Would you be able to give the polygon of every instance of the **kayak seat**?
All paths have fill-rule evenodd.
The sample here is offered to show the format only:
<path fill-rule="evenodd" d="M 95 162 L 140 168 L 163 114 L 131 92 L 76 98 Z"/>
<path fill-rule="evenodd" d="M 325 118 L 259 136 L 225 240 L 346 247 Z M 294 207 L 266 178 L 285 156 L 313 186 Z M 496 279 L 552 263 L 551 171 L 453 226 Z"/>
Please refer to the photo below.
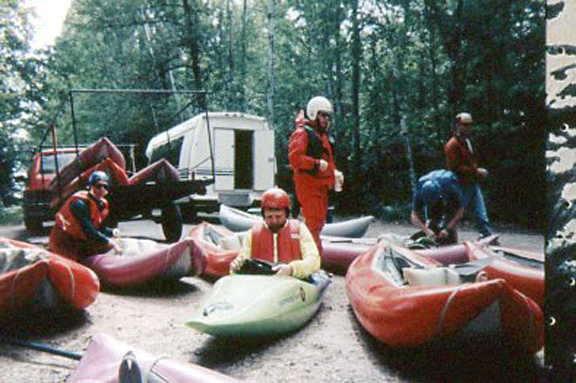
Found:
<path fill-rule="evenodd" d="M 459 274 L 453 269 L 446 267 L 437 267 L 439 268 L 425 269 L 406 268 L 402 269 L 404 277 L 410 286 L 439 286 L 449 284 L 458 284 L 462 283 Z"/>

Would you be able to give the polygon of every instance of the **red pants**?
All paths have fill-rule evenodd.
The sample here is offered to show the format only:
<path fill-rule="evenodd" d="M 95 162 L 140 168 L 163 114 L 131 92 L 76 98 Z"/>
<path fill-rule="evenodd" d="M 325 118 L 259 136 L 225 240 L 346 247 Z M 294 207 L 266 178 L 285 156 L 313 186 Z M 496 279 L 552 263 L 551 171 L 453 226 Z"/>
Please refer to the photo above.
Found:
<path fill-rule="evenodd" d="M 301 211 L 304 216 L 306 225 L 310 231 L 321 255 L 322 255 L 322 244 L 320 239 L 320 235 L 326 220 L 328 205 L 328 187 L 317 188 L 313 188 L 296 183 L 296 191 L 299 202 L 301 206 Z"/>
<path fill-rule="evenodd" d="M 55 225 L 50 233 L 49 242 L 49 247 L 51 252 L 76 260 L 80 260 L 84 257 L 104 253 L 110 250 L 110 246 L 107 244 L 96 243 L 92 241 L 79 239 L 72 236 L 59 227 Z"/>

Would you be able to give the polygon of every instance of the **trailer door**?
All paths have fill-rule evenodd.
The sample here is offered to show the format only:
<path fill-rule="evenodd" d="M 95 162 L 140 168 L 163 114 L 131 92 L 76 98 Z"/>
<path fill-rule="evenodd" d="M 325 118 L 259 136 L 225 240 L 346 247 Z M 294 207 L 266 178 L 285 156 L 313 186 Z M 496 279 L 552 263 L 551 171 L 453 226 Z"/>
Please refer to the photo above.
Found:
<path fill-rule="evenodd" d="M 274 130 L 265 130 L 263 131 L 256 131 L 254 143 L 255 147 L 254 151 L 255 167 L 254 175 L 255 179 L 254 186 L 254 190 L 266 190 L 274 186 L 275 182 L 275 174 L 276 170 L 275 165 L 275 153 Z"/>
<path fill-rule="evenodd" d="M 234 190 L 234 186 L 235 146 L 235 139 L 234 130 L 218 128 L 214 127 L 214 144 L 215 148 L 214 153 L 215 169 L 216 173 L 215 188 L 216 191 L 225 191 Z"/>

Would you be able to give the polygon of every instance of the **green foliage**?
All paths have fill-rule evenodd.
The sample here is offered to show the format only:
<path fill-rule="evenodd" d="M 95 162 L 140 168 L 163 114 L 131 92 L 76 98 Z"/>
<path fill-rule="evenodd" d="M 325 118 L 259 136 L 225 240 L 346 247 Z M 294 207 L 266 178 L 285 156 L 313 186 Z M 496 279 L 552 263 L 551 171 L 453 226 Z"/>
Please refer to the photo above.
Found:
<path fill-rule="evenodd" d="M 301 1 L 287 0 L 275 2 L 275 122 L 279 185 L 292 189 L 290 171 L 287 165 L 287 146 L 295 115 L 314 95 L 324 95 L 334 102 L 335 111 L 331 131 L 337 141 L 336 161 L 348 180 L 344 193 L 335 199 L 339 209 L 354 212 L 371 212 L 375 206 L 404 206 L 411 198 L 409 171 L 405 143 L 400 133 L 400 118 L 406 119 L 417 176 L 444 166 L 443 145 L 449 137 L 453 114 L 464 109 L 470 111 L 476 120 L 474 141 L 485 165 L 494 175 L 485 186 L 490 211 L 498 220 L 541 226 L 543 213 L 543 147 L 544 135 L 543 84 L 544 4 L 535 0 L 503 1 L 377 0 L 359 2 L 360 47 L 352 49 L 352 0 Z M 269 0 L 158 0 L 75 0 L 70 11 L 62 36 L 49 56 L 43 73 L 41 107 L 36 126 L 45 128 L 57 114 L 56 124 L 63 138 L 71 140 L 70 112 L 65 102 L 70 88 L 204 89 L 210 91 L 209 106 L 211 111 L 227 110 L 262 115 L 267 113 L 268 31 L 266 25 Z M 140 151 L 154 134 L 179 122 L 170 118 L 189 100 L 184 97 L 113 96 L 101 97 L 83 96 L 74 101 L 82 141 L 91 141 L 105 134 L 116 142 L 141 144 Z M 354 126 L 353 63 L 359 63 L 359 132 Z M 523 198 L 511 197 L 510 182 L 523 187 Z M 31 133 L 38 138 L 43 130 L 38 128 Z M 188 118 L 196 112 L 191 111 L 178 118 Z M 354 159 L 360 159 L 358 170 L 353 165 Z"/>

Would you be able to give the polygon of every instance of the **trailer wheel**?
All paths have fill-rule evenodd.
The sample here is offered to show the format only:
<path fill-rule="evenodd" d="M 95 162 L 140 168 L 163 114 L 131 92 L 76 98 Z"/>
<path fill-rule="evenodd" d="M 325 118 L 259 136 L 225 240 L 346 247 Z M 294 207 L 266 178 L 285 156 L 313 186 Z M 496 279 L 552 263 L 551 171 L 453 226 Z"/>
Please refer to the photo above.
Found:
<path fill-rule="evenodd" d="M 181 238 L 183 226 L 182 217 L 179 208 L 175 204 L 171 204 L 164 207 L 162 211 L 161 223 L 163 231 L 165 237 L 168 242 L 177 242 Z"/>
<path fill-rule="evenodd" d="M 197 223 L 197 211 L 193 204 L 188 203 L 188 204 L 179 205 L 179 207 L 183 221 L 183 222 L 188 223 Z"/>

